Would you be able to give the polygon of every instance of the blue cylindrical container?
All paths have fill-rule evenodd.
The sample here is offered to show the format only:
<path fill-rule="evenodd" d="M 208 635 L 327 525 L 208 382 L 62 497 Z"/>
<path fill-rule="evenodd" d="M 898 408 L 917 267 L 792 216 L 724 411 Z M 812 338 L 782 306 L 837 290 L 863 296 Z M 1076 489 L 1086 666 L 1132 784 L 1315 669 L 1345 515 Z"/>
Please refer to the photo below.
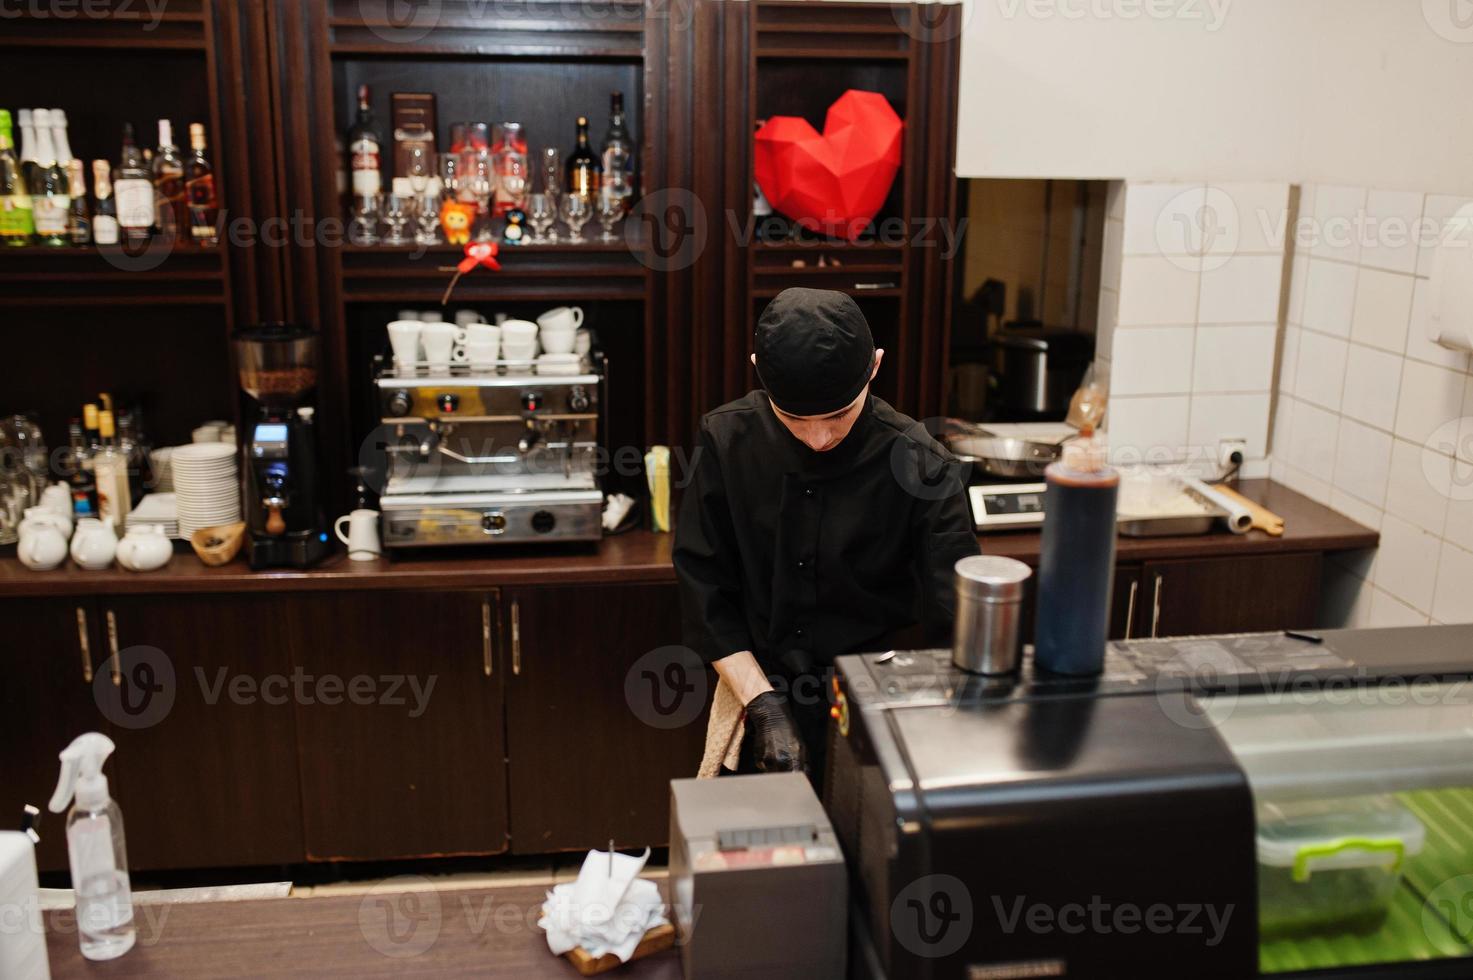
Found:
<path fill-rule="evenodd" d="M 1099 674 L 1103 669 L 1115 571 L 1116 521 L 1119 474 L 1106 464 L 1104 449 L 1088 434 L 1065 447 L 1063 459 L 1045 469 L 1047 485 L 1036 610 L 1035 665 L 1040 670 L 1060 674 L 1084 676 Z"/>

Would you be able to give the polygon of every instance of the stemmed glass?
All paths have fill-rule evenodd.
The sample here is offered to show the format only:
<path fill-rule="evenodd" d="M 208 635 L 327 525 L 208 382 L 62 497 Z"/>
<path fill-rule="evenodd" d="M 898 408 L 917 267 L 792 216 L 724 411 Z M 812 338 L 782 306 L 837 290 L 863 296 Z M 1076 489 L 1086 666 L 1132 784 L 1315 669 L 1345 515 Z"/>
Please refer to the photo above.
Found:
<path fill-rule="evenodd" d="M 623 198 L 611 189 L 605 189 L 600 195 L 598 204 L 597 217 L 604 231 L 598 241 L 607 244 L 612 244 L 619 240 L 613 233 L 613 228 L 624 216 Z"/>
<path fill-rule="evenodd" d="M 388 196 L 385 201 L 384 222 L 389 232 L 383 239 L 383 244 L 392 247 L 401 247 L 411 244 L 412 240 L 404 233 L 410 219 L 411 198 L 394 193 Z"/>
<path fill-rule="evenodd" d="M 557 207 L 555 198 L 545 193 L 531 194 L 527 216 L 533 231 L 533 242 L 538 244 L 549 243 L 556 243 L 557 239 L 555 228 L 557 217 Z"/>
<path fill-rule="evenodd" d="M 563 198 L 560 208 L 562 216 L 569 229 L 571 244 L 582 244 L 585 240 L 582 233 L 582 229 L 592 217 L 592 207 L 588 198 L 582 195 L 570 193 Z"/>
<path fill-rule="evenodd" d="M 463 152 L 461 161 L 460 191 L 463 200 L 473 200 L 478 206 L 477 226 L 474 236 L 476 241 L 485 242 L 491 240 L 490 217 L 490 201 L 496 189 L 497 179 L 494 161 L 488 149 L 472 148 Z"/>
<path fill-rule="evenodd" d="M 381 240 L 378 231 L 380 200 L 378 195 L 360 195 L 355 197 L 353 218 L 349 228 L 349 239 L 354 245 L 366 246 L 379 245 Z"/>
<path fill-rule="evenodd" d="M 414 243 L 421 246 L 430 246 L 438 243 L 439 195 L 434 192 L 435 186 L 434 161 L 422 143 L 415 143 L 410 146 L 406 174 L 414 199 Z"/>
<path fill-rule="evenodd" d="M 548 195 L 556 210 L 562 190 L 563 168 L 560 152 L 556 147 L 545 147 L 540 155 L 540 159 L 544 193 Z"/>

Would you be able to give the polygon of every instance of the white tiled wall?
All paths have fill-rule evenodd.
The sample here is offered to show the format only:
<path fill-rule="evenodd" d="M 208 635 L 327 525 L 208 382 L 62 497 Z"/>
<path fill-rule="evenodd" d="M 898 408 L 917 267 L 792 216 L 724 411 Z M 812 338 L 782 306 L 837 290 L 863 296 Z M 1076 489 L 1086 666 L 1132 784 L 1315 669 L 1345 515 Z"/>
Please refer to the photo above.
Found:
<path fill-rule="evenodd" d="M 1199 460 L 1215 466 L 1219 440 L 1239 437 L 1249 444 L 1245 475 L 1265 475 L 1287 227 L 1289 184 L 1116 183 L 1109 188 L 1101 296 L 1098 362 L 1111 383 L 1111 409 L 1106 425 L 1114 457 L 1121 462 Z"/>
<path fill-rule="evenodd" d="M 1332 562 L 1325 587 L 1328 625 L 1385 626 L 1434 622 L 1473 622 L 1473 467 L 1468 438 L 1473 432 L 1473 384 L 1468 357 L 1427 342 L 1423 326 L 1431 249 L 1419 244 L 1419 230 L 1431 234 L 1462 202 L 1455 198 L 1334 186 L 1303 187 L 1279 371 L 1279 403 L 1273 423 L 1271 476 L 1381 532 L 1381 548 L 1371 553 L 1344 556 Z"/>

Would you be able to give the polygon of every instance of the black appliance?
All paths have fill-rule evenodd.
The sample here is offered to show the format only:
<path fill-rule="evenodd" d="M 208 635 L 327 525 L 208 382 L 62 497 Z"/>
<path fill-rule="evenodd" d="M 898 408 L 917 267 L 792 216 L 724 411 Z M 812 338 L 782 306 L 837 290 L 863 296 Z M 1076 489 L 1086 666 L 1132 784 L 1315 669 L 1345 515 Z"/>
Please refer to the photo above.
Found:
<path fill-rule="evenodd" d="M 851 976 L 900 978 L 1167 977 L 1465 978 L 1473 967 L 1473 937 L 1457 937 L 1466 922 L 1450 921 L 1440 949 L 1429 944 L 1449 903 L 1434 903 L 1439 884 L 1452 872 L 1473 876 L 1473 847 L 1453 821 L 1426 834 L 1445 841 L 1441 858 L 1406 865 L 1402 911 L 1372 937 L 1344 936 L 1355 956 L 1405 943 L 1397 962 L 1331 963 L 1336 944 L 1315 936 L 1301 945 L 1260 944 L 1261 841 L 1265 801 L 1350 799 L 1369 792 L 1473 798 L 1473 735 L 1467 723 L 1473 626 L 1324 632 L 1321 644 L 1278 634 L 1112 643 L 1102 677 L 1084 680 L 1035 675 L 1030 663 L 1013 679 L 964 675 L 941 650 L 840 657 L 838 664 L 825 802 L 851 872 Z M 1408 694 L 1408 678 L 1419 678 L 1431 694 L 1420 702 Z"/>
<path fill-rule="evenodd" d="M 241 387 L 248 399 L 242 410 L 245 463 L 245 512 L 249 535 L 247 553 L 251 569 L 278 567 L 308 568 L 324 559 L 332 551 L 322 504 L 318 449 L 311 398 L 317 383 L 317 335 L 311 328 L 277 323 L 239 331 L 235 342 Z"/>
<path fill-rule="evenodd" d="M 991 343 L 995 404 L 989 407 L 989 415 L 993 420 L 1016 421 L 1062 421 L 1067 416 L 1071 399 L 1082 382 L 1094 356 L 1096 338 L 1091 334 L 1066 330 L 1009 324 L 993 336 Z"/>

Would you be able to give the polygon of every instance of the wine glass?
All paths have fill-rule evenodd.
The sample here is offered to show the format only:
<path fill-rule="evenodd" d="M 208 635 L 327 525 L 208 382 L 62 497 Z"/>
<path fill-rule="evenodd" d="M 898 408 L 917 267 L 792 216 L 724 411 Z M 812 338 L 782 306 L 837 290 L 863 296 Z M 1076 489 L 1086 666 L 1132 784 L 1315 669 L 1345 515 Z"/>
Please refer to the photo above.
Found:
<path fill-rule="evenodd" d="M 556 243 L 557 239 L 555 225 L 559 211 L 554 197 L 543 193 L 531 195 L 527 212 L 528 220 L 534 232 L 533 242 L 538 244 L 549 243 Z"/>
<path fill-rule="evenodd" d="M 443 194 L 452 199 L 458 198 L 460 190 L 460 180 L 461 170 L 459 154 L 451 153 L 440 153 L 438 162 Z"/>
<path fill-rule="evenodd" d="M 604 231 L 598 241 L 607 244 L 612 244 L 620 240 L 613 233 L 614 226 L 623 219 L 625 213 L 622 197 L 611 188 L 606 188 L 600 195 L 598 203 L 597 216 Z"/>
<path fill-rule="evenodd" d="M 389 232 L 383 239 L 383 244 L 392 247 L 401 247 L 411 244 L 412 240 L 405 234 L 405 229 L 410 220 L 411 199 L 392 192 L 385 200 L 383 220 Z"/>
<path fill-rule="evenodd" d="M 545 147 L 542 152 L 540 158 L 544 192 L 551 198 L 555 208 L 562 191 L 563 167 L 560 152 L 556 147 Z"/>
<path fill-rule="evenodd" d="M 441 193 L 441 181 L 437 178 L 432 178 L 427 182 L 426 189 L 418 196 L 418 215 L 414 239 L 417 246 L 434 246 L 443 242 L 440 225 Z"/>
<path fill-rule="evenodd" d="M 487 148 L 471 148 L 463 152 L 461 159 L 460 194 L 462 200 L 476 203 L 478 212 L 474 240 L 483 242 L 491 239 L 489 218 L 490 212 L 490 201 L 496 189 L 497 179 L 494 160 Z"/>
<path fill-rule="evenodd" d="M 381 240 L 378 231 L 380 208 L 380 197 L 376 195 L 360 195 L 355 197 L 353 218 L 348 233 L 350 242 L 356 245 L 365 246 L 379 245 Z"/>
<path fill-rule="evenodd" d="M 429 153 L 423 144 L 416 142 L 409 145 L 405 175 L 414 194 L 422 197 L 427 190 L 432 176 L 432 164 L 429 158 Z"/>
<path fill-rule="evenodd" d="M 582 244 L 585 240 L 582 233 L 582 229 L 592 216 L 592 207 L 588 198 L 582 195 L 570 193 L 563 198 L 560 207 L 562 216 L 569 229 L 571 244 Z"/>

